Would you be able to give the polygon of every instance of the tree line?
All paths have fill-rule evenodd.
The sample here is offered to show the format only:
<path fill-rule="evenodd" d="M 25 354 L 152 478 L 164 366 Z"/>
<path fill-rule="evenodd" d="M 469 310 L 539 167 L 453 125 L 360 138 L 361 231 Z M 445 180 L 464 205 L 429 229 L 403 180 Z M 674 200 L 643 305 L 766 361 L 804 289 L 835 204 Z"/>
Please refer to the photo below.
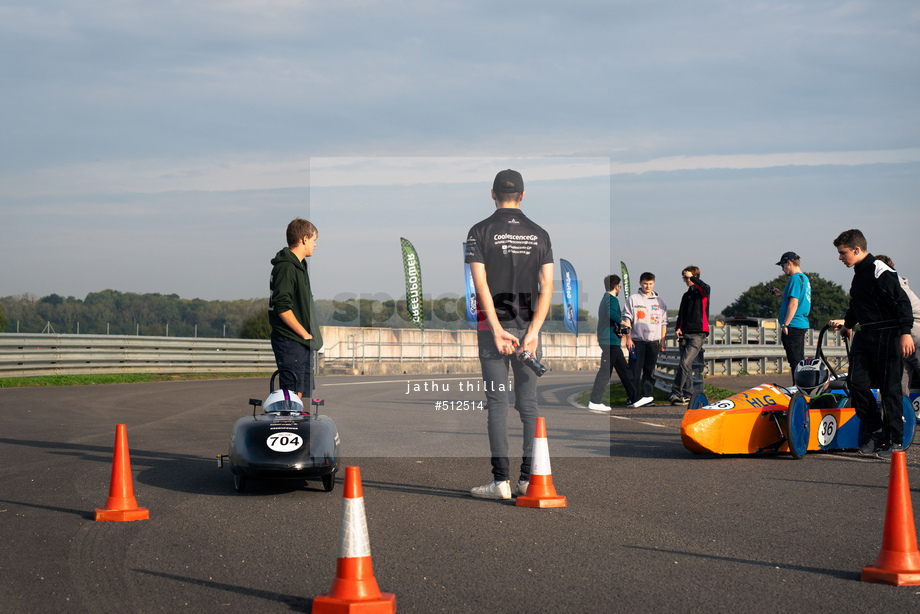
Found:
<path fill-rule="evenodd" d="M 0 298 L 0 332 L 18 333 L 100 334 L 187 337 L 269 338 L 268 298 L 225 301 L 218 300 L 184 299 L 175 294 L 164 295 L 157 293 L 141 294 L 108 290 L 88 294 L 84 299 L 53 294 L 40 298 L 30 294 Z M 405 301 L 367 296 L 341 301 L 323 299 L 316 301 L 318 318 L 321 326 L 390 327 L 405 328 L 414 326 L 409 319 Z M 469 329 L 464 313 L 464 298 L 442 298 L 424 301 L 425 328 L 448 329 Z M 562 305 L 553 305 L 551 315 L 544 331 L 563 332 Z M 594 326 L 585 310 L 579 310 L 580 332 L 593 332 Z"/>
<path fill-rule="evenodd" d="M 84 299 L 53 294 L 40 298 L 30 294 L 0 298 L 0 331 L 27 333 L 55 332 L 64 333 L 190 337 L 269 338 L 268 298 L 245 299 L 228 301 L 193 299 L 184 299 L 176 295 L 126 293 L 109 289 L 88 294 Z M 361 295 L 342 300 L 316 300 L 318 318 L 321 326 L 340 326 L 412 328 L 405 300 L 395 300 L 382 295 Z M 722 311 L 724 316 L 777 318 L 781 299 L 769 293 L 768 286 L 785 287 L 786 277 L 782 275 L 772 280 L 752 286 Z M 806 273 L 811 282 L 812 294 L 811 327 L 819 330 L 829 319 L 842 317 L 850 298 L 840 285 L 822 278 L 817 273 Z M 424 300 L 425 329 L 468 329 L 463 296 Z M 562 304 L 553 304 L 543 330 L 547 332 L 565 332 Z M 579 309 L 579 334 L 593 334 L 596 329 L 596 317 L 592 310 Z"/>

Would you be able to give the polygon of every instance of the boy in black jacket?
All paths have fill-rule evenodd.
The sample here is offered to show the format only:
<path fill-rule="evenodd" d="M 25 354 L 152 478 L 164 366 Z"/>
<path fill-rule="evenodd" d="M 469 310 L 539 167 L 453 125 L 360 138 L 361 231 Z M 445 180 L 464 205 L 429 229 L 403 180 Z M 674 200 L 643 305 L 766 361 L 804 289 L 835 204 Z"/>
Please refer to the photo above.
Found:
<path fill-rule="evenodd" d="M 893 451 L 902 451 L 903 433 L 901 387 L 902 358 L 915 352 L 911 333 L 913 318 L 910 302 L 894 271 L 867 251 L 867 241 L 860 230 L 852 229 L 842 233 L 834 240 L 841 262 L 855 271 L 850 290 L 850 305 L 843 320 L 831 320 L 829 324 L 835 328 L 842 328 L 842 335 L 849 338 L 854 325 L 861 324 L 859 333 L 852 341 L 848 378 L 849 390 L 857 415 L 871 436 L 859 449 L 860 454 L 887 456 Z M 871 391 L 873 387 L 878 388 L 882 404 L 879 408 Z"/>

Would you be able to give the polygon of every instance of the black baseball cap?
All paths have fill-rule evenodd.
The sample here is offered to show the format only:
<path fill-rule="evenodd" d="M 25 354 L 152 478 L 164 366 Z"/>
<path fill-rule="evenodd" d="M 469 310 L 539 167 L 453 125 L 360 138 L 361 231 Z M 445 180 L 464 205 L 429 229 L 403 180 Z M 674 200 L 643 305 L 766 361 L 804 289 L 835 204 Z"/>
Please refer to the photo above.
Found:
<path fill-rule="evenodd" d="M 493 183 L 493 190 L 497 193 L 518 193 L 524 191 L 524 185 L 522 175 L 517 171 L 509 169 L 498 172 Z"/>
<path fill-rule="evenodd" d="M 793 260 L 794 259 L 800 259 L 800 256 L 796 253 L 792 251 L 787 251 L 781 256 L 780 261 L 775 264 L 781 267 L 784 262 Z"/>

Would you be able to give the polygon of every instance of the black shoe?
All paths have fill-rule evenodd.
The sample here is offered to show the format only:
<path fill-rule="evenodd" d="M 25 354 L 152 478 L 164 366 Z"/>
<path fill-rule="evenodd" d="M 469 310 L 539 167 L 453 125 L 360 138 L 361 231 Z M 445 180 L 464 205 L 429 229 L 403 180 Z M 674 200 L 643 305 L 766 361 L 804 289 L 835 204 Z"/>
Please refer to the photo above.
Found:
<path fill-rule="evenodd" d="M 859 446 L 858 452 L 863 455 L 875 455 L 878 450 L 882 447 L 882 435 L 880 430 L 870 435 L 866 442 Z"/>
<path fill-rule="evenodd" d="M 903 445 L 899 443 L 891 443 L 882 446 L 877 450 L 876 455 L 880 458 L 884 460 L 891 460 L 893 452 L 903 452 L 904 450 Z"/>

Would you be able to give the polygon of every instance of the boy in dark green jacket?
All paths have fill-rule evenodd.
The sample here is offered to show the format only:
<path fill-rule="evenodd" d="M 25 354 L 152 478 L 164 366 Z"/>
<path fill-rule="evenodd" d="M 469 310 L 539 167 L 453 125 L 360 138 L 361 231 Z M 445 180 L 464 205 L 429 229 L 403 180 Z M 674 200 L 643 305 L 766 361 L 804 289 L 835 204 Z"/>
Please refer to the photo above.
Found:
<path fill-rule="evenodd" d="M 634 402 L 640 398 L 621 349 L 621 312 L 617 295 L 620 289 L 620 276 L 610 275 L 604 278 L 605 293 L 599 307 L 597 331 L 597 337 L 602 353 L 599 371 L 596 376 L 588 407 L 593 411 L 611 411 L 610 406 L 602 403 L 605 390 L 614 368 L 627 393 L 627 405 Z"/>
<path fill-rule="evenodd" d="M 269 321 L 271 326 L 271 343 L 279 372 L 279 383 L 281 388 L 295 391 L 302 399 L 305 393 L 308 399 L 312 396 L 314 352 L 323 346 L 321 331 L 318 323 L 305 259 L 314 253 L 318 232 L 313 223 L 298 217 L 287 226 L 286 237 L 288 246 L 277 253 L 271 261 L 273 267 L 270 280 Z"/>

